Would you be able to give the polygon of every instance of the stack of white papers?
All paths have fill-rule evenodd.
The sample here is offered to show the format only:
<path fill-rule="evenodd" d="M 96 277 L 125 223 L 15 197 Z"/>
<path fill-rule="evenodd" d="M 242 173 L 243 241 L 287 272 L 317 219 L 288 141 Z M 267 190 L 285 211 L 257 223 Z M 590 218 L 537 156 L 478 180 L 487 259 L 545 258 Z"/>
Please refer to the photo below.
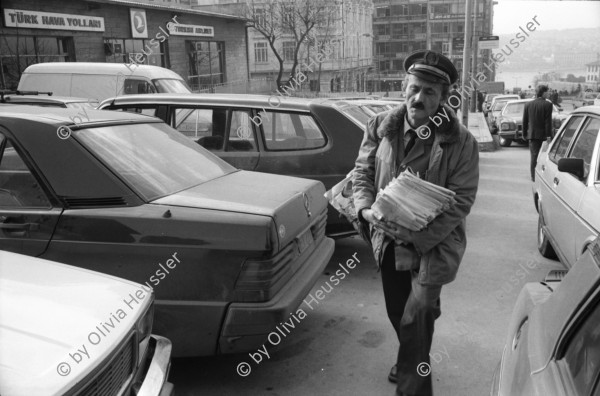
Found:
<path fill-rule="evenodd" d="M 423 180 L 406 170 L 389 183 L 385 188 L 378 193 L 376 200 L 372 207 L 376 218 L 382 221 L 390 221 L 398 224 L 413 231 L 419 231 L 426 227 L 435 217 L 447 210 L 456 202 L 454 198 L 455 192 Z"/>

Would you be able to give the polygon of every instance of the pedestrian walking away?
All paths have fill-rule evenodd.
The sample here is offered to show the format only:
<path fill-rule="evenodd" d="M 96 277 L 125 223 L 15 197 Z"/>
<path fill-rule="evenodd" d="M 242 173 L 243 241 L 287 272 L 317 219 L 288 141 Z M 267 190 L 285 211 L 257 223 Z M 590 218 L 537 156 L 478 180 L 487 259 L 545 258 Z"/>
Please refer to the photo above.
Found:
<path fill-rule="evenodd" d="M 376 262 L 381 271 L 384 298 L 388 316 L 397 335 L 399 345 L 396 363 L 388 375 L 389 380 L 396 383 L 396 395 L 433 395 L 429 355 L 433 337 L 435 320 L 441 315 L 440 296 L 442 286 L 454 280 L 466 247 L 466 218 L 474 202 L 478 186 L 479 174 L 478 145 L 471 133 L 460 123 L 446 102 L 449 96 L 449 88 L 458 78 L 457 70 L 448 58 L 437 52 L 422 50 L 410 54 L 403 64 L 408 77 L 405 82 L 406 102 L 394 109 L 371 118 L 366 129 L 353 172 L 353 197 L 362 232 L 372 247 Z M 408 167 L 422 179 L 453 191 L 456 202 L 420 231 L 413 231 L 393 222 L 377 219 L 372 208 L 378 191 Z"/>
<path fill-rule="evenodd" d="M 523 130 L 524 138 L 529 141 L 530 157 L 530 168 L 531 180 L 535 182 L 535 168 L 537 164 L 537 158 L 544 140 L 550 141 L 552 137 L 552 112 L 553 108 L 551 102 L 547 100 L 549 94 L 547 85 L 539 85 L 536 90 L 536 99 L 527 103 L 524 108 L 523 117 Z"/>

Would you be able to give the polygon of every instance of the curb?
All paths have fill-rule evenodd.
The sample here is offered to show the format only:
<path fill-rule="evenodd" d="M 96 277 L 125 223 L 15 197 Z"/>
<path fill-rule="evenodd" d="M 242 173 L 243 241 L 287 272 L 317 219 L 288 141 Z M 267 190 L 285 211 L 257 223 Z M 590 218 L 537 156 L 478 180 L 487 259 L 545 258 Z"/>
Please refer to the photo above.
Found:
<path fill-rule="evenodd" d="M 493 141 L 482 142 L 478 142 L 479 153 L 480 152 L 492 152 L 501 149 L 497 136 L 492 136 Z"/>

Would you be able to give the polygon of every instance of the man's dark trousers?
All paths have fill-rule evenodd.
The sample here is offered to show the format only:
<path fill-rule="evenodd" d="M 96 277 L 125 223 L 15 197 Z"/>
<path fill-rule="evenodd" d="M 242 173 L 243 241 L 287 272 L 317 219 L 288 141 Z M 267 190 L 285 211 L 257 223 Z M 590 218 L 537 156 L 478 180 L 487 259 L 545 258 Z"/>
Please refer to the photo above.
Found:
<path fill-rule="evenodd" d="M 537 164 L 537 160 L 539 152 L 544 141 L 545 140 L 535 139 L 530 139 L 529 142 L 530 155 L 531 157 L 530 162 L 531 180 L 534 181 L 535 177 L 535 168 Z"/>
<path fill-rule="evenodd" d="M 440 300 L 441 286 L 423 286 L 417 282 L 418 270 L 396 271 L 395 264 L 394 244 L 392 242 L 385 251 L 381 269 L 384 294 L 388 316 L 397 334 L 400 344 L 397 359 L 397 390 L 409 395 L 429 396 L 433 394 L 431 375 L 419 375 L 417 369 L 421 363 L 427 364 L 426 368 L 430 367 L 430 352 L 434 329 L 434 321 L 441 315 Z"/>

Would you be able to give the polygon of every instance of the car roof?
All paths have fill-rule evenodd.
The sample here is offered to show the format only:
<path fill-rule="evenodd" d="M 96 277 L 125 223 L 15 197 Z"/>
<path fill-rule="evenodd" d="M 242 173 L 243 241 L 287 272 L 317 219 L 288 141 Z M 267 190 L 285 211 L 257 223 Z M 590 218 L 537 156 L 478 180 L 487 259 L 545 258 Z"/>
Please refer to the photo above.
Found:
<path fill-rule="evenodd" d="M 360 106 L 379 105 L 377 106 L 386 105 L 393 105 L 398 106 L 403 103 L 396 101 L 390 101 L 374 99 L 340 100 L 338 100 L 335 98 L 328 99 L 336 103 L 352 104 Z"/>
<path fill-rule="evenodd" d="M 570 114 L 590 113 L 596 115 L 600 115 L 600 106 L 596 105 L 590 105 L 588 106 L 584 106 L 573 110 Z"/>
<path fill-rule="evenodd" d="M 75 124 L 74 119 L 84 119 L 84 122 L 79 122 L 76 124 L 84 126 L 96 123 L 119 122 L 123 123 L 130 122 L 159 122 L 159 120 L 148 116 L 127 112 L 108 111 L 91 109 L 82 114 L 81 110 L 69 108 L 47 107 L 36 107 L 24 105 L 11 105 L 9 106 L 0 106 L 0 120 L 5 119 L 18 119 L 24 122 L 36 122 L 55 126 L 66 125 L 70 126 Z"/>
<path fill-rule="evenodd" d="M 42 107 L 23 105 L 0 105 L 0 124 L 3 128 L 3 133 L 34 160 L 41 173 L 52 187 L 59 200 L 74 197 L 83 199 L 103 197 L 134 197 L 130 189 L 112 173 L 107 173 L 105 168 L 96 162 L 90 160 L 90 154 L 80 146 L 79 140 L 66 131 L 58 128 L 65 125 L 74 130 L 90 127 L 115 126 L 156 123 L 164 124 L 158 118 L 127 112 L 94 110 L 84 111 L 70 108 Z M 83 119 L 83 122 L 75 123 L 75 119 Z"/>
<path fill-rule="evenodd" d="M 101 102 L 100 107 L 108 105 L 116 105 L 121 106 L 131 104 L 143 105 L 146 104 L 182 104 L 197 105 L 201 104 L 223 106 L 244 106 L 263 109 L 305 111 L 309 111 L 311 103 L 327 104 L 327 99 L 315 99 L 301 98 L 277 95 L 224 94 L 202 93 L 158 93 L 154 94 L 125 95 L 114 98 L 110 98 Z"/>
<path fill-rule="evenodd" d="M 516 98 L 520 99 L 519 95 L 513 94 L 501 94 L 503 95 L 498 95 L 493 98 L 493 100 L 501 100 L 507 98 Z"/>
<path fill-rule="evenodd" d="M 96 103 L 96 101 L 87 98 L 75 97 L 60 96 L 38 95 L 10 95 L 5 97 L 7 103 L 29 102 L 52 103 L 78 103 L 87 102 Z"/>
<path fill-rule="evenodd" d="M 171 70 L 157 66 L 138 64 L 110 63 L 93 62 L 47 62 L 32 65 L 26 68 L 23 74 L 41 74 L 45 73 L 60 74 L 68 74 L 72 73 L 79 74 L 116 74 L 121 73 L 126 76 L 133 75 L 143 75 L 149 77 L 150 79 L 161 78 L 181 79 L 181 76 Z"/>

